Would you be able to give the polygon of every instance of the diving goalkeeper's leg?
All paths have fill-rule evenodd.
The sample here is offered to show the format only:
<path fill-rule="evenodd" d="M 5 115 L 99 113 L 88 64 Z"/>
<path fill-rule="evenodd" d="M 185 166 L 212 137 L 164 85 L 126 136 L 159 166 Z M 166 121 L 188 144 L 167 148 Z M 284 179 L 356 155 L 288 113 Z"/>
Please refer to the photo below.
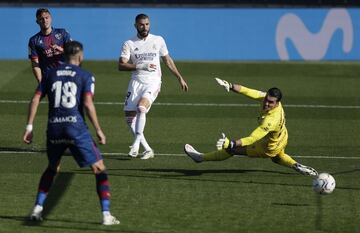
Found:
<path fill-rule="evenodd" d="M 301 174 L 311 176 L 317 176 L 318 174 L 318 173 L 314 168 L 307 166 L 301 164 L 296 161 L 288 155 L 283 151 L 282 150 L 279 154 L 274 157 L 270 158 L 273 162 L 293 169 Z"/>
<path fill-rule="evenodd" d="M 224 150 L 224 149 L 211 152 L 207 153 L 201 153 L 199 152 L 190 145 L 188 144 L 186 144 L 184 148 L 185 153 L 192 159 L 197 163 L 205 161 L 220 161 L 225 160 L 231 157 L 233 156 Z"/>

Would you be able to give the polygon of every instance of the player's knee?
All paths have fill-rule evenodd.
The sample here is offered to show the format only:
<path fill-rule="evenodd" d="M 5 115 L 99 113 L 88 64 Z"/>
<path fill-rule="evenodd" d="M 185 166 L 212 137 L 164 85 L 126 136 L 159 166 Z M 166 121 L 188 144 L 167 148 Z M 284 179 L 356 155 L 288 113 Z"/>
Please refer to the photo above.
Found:
<path fill-rule="evenodd" d="M 147 108 L 145 106 L 141 105 L 140 104 L 137 108 L 138 112 L 143 113 L 147 113 Z"/>
<path fill-rule="evenodd" d="M 91 167 L 94 174 L 98 174 L 101 173 L 106 170 L 106 168 L 102 160 L 101 160 L 97 162 L 92 165 Z"/>
<path fill-rule="evenodd" d="M 101 167 L 96 167 L 92 169 L 94 174 L 99 174 L 105 171 L 106 170 L 105 166 Z"/>

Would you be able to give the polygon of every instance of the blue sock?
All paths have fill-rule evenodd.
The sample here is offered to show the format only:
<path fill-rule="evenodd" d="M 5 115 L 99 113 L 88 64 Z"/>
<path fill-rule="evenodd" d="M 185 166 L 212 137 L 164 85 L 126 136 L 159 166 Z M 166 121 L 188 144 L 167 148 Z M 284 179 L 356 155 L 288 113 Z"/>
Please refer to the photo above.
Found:
<path fill-rule="evenodd" d="M 47 193 L 39 191 L 37 195 L 35 204 L 38 205 L 43 206 L 44 203 L 46 199 L 47 195 Z"/>
<path fill-rule="evenodd" d="M 102 211 L 109 211 L 110 209 L 110 187 L 107 174 L 106 172 L 101 172 L 103 173 L 97 174 L 95 175 L 96 179 L 96 187 Z"/>
<path fill-rule="evenodd" d="M 50 188 L 51 188 L 52 185 L 57 172 L 52 170 L 49 168 L 47 168 L 42 175 L 39 183 L 38 192 L 35 204 L 43 206 Z"/>
<path fill-rule="evenodd" d="M 108 199 L 102 199 L 104 200 L 100 200 L 101 206 L 102 211 L 110 211 L 110 200 Z"/>

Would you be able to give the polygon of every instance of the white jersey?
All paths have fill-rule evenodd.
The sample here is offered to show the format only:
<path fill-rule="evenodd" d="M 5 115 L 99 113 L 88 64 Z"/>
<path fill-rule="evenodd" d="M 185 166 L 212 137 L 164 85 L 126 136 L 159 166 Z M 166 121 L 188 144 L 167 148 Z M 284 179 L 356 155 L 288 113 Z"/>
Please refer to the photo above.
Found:
<path fill-rule="evenodd" d="M 156 65 L 156 71 L 152 72 L 144 70 L 136 70 L 132 72 L 131 78 L 136 80 L 142 83 L 147 84 L 155 82 L 161 82 L 161 76 L 160 57 L 165 56 L 168 54 L 167 46 L 164 40 L 161 36 L 157 36 L 150 33 L 145 39 L 141 39 L 136 36 L 133 38 L 124 42 L 121 52 L 121 57 L 128 59 L 130 63 L 135 64 L 150 63 Z"/>

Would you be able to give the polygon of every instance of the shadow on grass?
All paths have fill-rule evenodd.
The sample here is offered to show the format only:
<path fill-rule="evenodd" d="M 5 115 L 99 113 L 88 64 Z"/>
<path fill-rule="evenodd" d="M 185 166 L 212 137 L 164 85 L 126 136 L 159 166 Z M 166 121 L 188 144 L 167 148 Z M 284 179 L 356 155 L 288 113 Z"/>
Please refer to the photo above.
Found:
<path fill-rule="evenodd" d="M 294 203 L 270 203 L 273 205 L 277 206 L 281 206 L 296 207 L 306 207 L 311 206 L 310 204 Z"/>
<path fill-rule="evenodd" d="M 138 169 L 145 172 L 170 173 L 179 173 L 184 175 L 185 176 L 200 176 L 204 174 L 228 174 L 257 173 L 265 173 L 280 174 L 284 174 L 288 175 L 292 173 L 275 171 L 266 170 L 246 169 L 247 170 L 237 169 L 202 169 L 204 170 L 199 169 L 195 170 L 191 169 L 165 169 L 159 168 L 161 169 Z M 132 170 L 130 169 L 121 169 L 124 170 Z"/>
<path fill-rule="evenodd" d="M 106 170 L 111 171 L 134 171 L 147 172 L 144 174 L 148 174 L 149 172 L 158 173 L 167 177 L 171 177 L 188 176 L 188 177 L 195 176 L 200 176 L 204 174 L 236 174 L 257 173 L 267 173 L 271 174 L 290 175 L 296 175 L 296 173 L 286 172 L 268 170 L 256 169 L 183 169 L 161 168 L 145 168 L 139 169 L 135 168 L 123 169 L 124 168 L 119 169 L 109 168 Z M 174 173 L 178 173 L 179 174 L 174 174 Z M 80 171 L 82 170 L 77 170 Z"/>
<path fill-rule="evenodd" d="M 119 176 L 140 178 L 163 179 L 185 180 L 192 181 L 216 182 L 233 183 L 257 184 L 272 185 L 290 186 L 299 187 L 308 187 L 312 186 L 312 177 L 304 176 L 302 177 L 310 179 L 307 185 L 291 183 L 284 183 L 274 182 L 274 179 L 270 182 L 254 180 L 247 180 L 249 181 L 230 179 L 221 179 L 220 175 L 218 179 L 211 179 L 204 177 L 200 177 L 204 174 L 240 174 L 263 173 L 265 177 L 267 173 L 268 174 L 291 176 L 303 176 L 295 172 L 286 172 L 269 170 L 259 169 L 245 169 L 247 170 L 239 169 L 183 169 L 149 168 L 137 169 L 108 169 L 110 176 Z M 343 190 L 347 190 L 356 191 L 360 190 L 360 187 L 351 187 L 337 186 L 336 189 Z M 342 174 L 355 172 L 359 171 L 357 168 L 353 170 L 345 171 L 332 174 Z M 133 171 L 137 171 L 140 173 L 133 174 L 131 172 Z M 117 173 L 122 171 L 126 172 L 128 171 L 131 173 Z M 255 180 L 258 176 L 254 176 Z M 77 172 L 81 172 L 80 170 Z"/>
<path fill-rule="evenodd" d="M 99 223 L 101 222 L 83 222 L 65 219 L 47 219 L 41 222 L 39 222 L 29 221 L 27 217 L 21 216 L 0 216 L 0 219 L 4 220 L 17 221 L 22 222 L 24 226 L 33 227 L 39 227 L 43 229 L 47 232 L 47 229 L 61 229 L 65 230 L 62 232 L 67 232 L 67 230 L 71 230 L 72 232 L 75 230 L 82 232 L 90 231 L 95 232 L 119 232 L 119 230 L 117 229 L 104 229 L 109 227 L 108 226 L 104 226 Z M 87 224 L 91 225 L 88 227 L 84 226 L 82 227 L 76 226 L 72 226 L 74 225 L 68 226 L 64 225 L 60 226 L 59 225 L 60 224 L 69 224 Z M 120 232 L 131 233 L 150 233 L 152 232 L 130 231 L 122 231 Z M 52 224 L 58 224 L 58 225 L 51 225 Z M 47 223 L 47 225 L 44 224 Z M 44 231 L 39 231 L 42 232 Z"/>
<path fill-rule="evenodd" d="M 272 185 L 290 186 L 303 187 L 307 187 L 311 186 L 311 181 L 308 185 L 289 183 L 282 183 L 261 181 L 247 180 L 224 179 L 211 179 L 200 176 L 206 174 L 234 174 L 257 173 L 264 173 L 286 175 L 299 175 L 295 173 L 279 172 L 280 171 L 261 170 L 246 170 L 236 169 L 206 170 L 200 170 L 178 169 L 107 169 L 110 171 L 139 171 L 144 173 L 131 174 L 108 173 L 112 176 L 127 177 L 139 178 L 160 179 L 178 180 L 195 181 L 208 182 L 231 183 L 253 184 Z M 149 174 L 150 171 L 153 174 Z M 80 170 L 77 172 L 81 172 Z M 178 173 L 180 174 L 173 174 Z"/>
<path fill-rule="evenodd" d="M 0 151 L 3 152 L 21 152 L 38 153 L 45 153 L 46 151 L 46 149 L 30 148 L 14 147 L 0 147 Z"/>
<path fill-rule="evenodd" d="M 53 211 L 60 201 L 65 194 L 70 183 L 74 176 L 74 173 L 68 172 L 60 172 L 56 177 L 54 182 L 50 190 L 47 198 L 44 205 L 43 215 L 42 215 L 44 219 Z M 32 226 L 40 225 L 43 223 L 41 222 L 37 222 L 31 221 L 27 218 L 23 223 L 23 225 L 27 225 Z"/>

